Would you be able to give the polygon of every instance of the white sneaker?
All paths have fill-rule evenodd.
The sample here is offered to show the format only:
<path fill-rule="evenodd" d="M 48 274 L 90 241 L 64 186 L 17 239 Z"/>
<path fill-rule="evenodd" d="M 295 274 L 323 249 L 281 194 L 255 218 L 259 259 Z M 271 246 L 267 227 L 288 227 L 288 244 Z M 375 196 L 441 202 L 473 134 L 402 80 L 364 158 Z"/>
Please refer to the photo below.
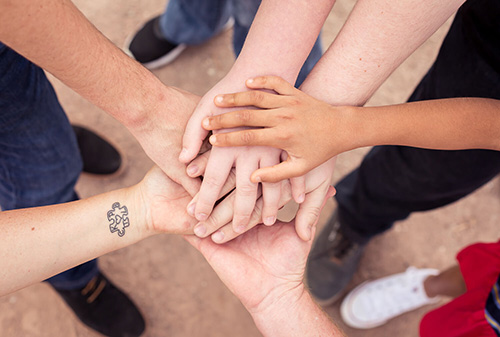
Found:
<path fill-rule="evenodd" d="M 429 276 L 436 275 L 440 272 L 435 269 L 418 269 L 414 267 L 409 267 L 406 272 L 392 275 L 373 281 L 368 281 L 363 283 L 354 289 L 346 296 L 341 305 L 341 315 L 344 322 L 351 327 L 361 329 L 370 329 L 384 324 L 389 320 L 397 316 L 418 308 L 422 306 L 434 303 L 440 300 L 440 297 L 429 298 L 425 292 L 423 282 Z"/>

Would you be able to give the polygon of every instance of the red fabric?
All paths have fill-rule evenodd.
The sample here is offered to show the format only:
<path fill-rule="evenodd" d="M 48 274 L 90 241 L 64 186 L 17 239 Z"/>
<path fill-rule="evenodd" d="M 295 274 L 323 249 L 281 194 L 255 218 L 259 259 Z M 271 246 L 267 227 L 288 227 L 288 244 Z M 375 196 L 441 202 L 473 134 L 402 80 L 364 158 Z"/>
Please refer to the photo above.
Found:
<path fill-rule="evenodd" d="M 463 276 L 467 287 L 467 292 L 463 295 L 453 300 L 445 305 L 426 314 L 422 320 L 420 326 L 420 336 L 425 337 L 497 337 L 493 329 L 486 320 L 484 315 L 485 305 L 488 296 L 500 273 L 500 241 L 496 243 L 479 243 L 468 246 L 458 253 L 457 258 Z"/>

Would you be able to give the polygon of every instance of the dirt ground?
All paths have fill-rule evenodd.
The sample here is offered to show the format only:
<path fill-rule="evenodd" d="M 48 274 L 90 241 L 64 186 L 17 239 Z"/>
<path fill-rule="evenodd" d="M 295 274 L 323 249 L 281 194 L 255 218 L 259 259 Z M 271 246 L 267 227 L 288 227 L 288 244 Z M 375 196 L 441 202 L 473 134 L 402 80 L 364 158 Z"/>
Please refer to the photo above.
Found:
<path fill-rule="evenodd" d="M 102 270 L 131 296 L 145 315 L 148 327 L 144 336 L 207 336 L 260 336 L 250 317 L 236 298 L 228 291 L 198 252 L 193 249 L 180 237 L 164 235 L 150 238 L 135 245 L 109 254 L 99 259 Z M 433 211 L 413 215 L 408 219 L 395 225 L 393 229 L 375 239 L 369 244 L 359 270 L 350 285 L 350 289 L 363 281 L 403 271 L 409 266 L 445 268 L 454 263 L 454 256 L 460 248 L 472 242 L 497 240 L 498 234 L 500 184 L 496 179 L 475 193 L 449 206 Z M 37 284 L 7 296 L 0 298 L 0 336 L 50 336 L 54 337 L 99 336 L 79 322 L 58 296 L 45 284 Z M 124 154 L 127 163 L 124 171 L 118 176 L 103 178 L 85 175 L 78 182 L 77 189 L 82 198 L 138 182 L 152 165 L 140 146 L 126 129 L 116 121 L 57 81 L 53 80 L 59 97 L 72 122 L 90 127 L 100 134 L 105 134 Z M 164 83 L 182 88 L 201 95 L 209 89 L 229 70 L 234 59 L 231 46 L 231 30 L 202 45 L 188 48 L 181 57 L 170 65 L 154 72 Z M 77 5 L 97 27 L 117 45 L 122 46 L 127 37 L 146 20 L 162 12 L 166 0 L 118 1 L 105 0 L 93 1 L 75 0 Z M 370 101 L 371 105 L 398 103 L 406 100 L 437 54 L 439 46 L 449 26 L 449 21 L 422 46 L 387 80 Z M 431 307 L 423 308 L 395 319 L 382 327 L 365 331 L 351 329 L 341 324 L 338 304 L 323 308 L 342 326 L 348 336 L 384 337 L 388 336 L 409 337 L 418 335 L 419 320 Z M 338 0 L 324 27 L 322 38 L 326 47 L 333 40 L 354 4 L 354 0 Z M 358 164 L 368 149 L 359 149 L 339 156 L 334 181 L 338 180 Z M 336 205 L 330 200 L 322 214 L 320 228 Z"/>

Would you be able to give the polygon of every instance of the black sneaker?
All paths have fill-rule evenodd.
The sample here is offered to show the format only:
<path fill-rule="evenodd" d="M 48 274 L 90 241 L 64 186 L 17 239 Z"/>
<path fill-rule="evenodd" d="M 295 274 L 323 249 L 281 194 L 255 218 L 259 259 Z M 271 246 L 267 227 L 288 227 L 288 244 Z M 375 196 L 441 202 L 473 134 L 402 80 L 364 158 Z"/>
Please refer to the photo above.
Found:
<path fill-rule="evenodd" d="M 76 315 L 84 324 L 106 336 L 115 337 L 138 337 L 145 331 L 145 321 L 135 304 L 119 289 L 114 286 L 105 276 L 100 273 L 82 289 L 76 290 L 59 290 L 54 288 Z"/>
<path fill-rule="evenodd" d="M 306 270 L 306 279 L 311 292 L 317 302 L 321 305 L 328 305 L 338 300 L 356 271 L 358 267 L 360 259 L 364 250 L 364 245 L 358 244 L 351 241 L 341 232 L 336 210 L 327 224 L 322 230 L 314 244 L 308 259 Z"/>
<path fill-rule="evenodd" d="M 103 175 L 116 173 L 119 169 L 121 167 L 122 161 L 120 154 L 114 147 L 105 140 L 90 130 L 77 126 L 72 126 L 76 136 L 83 163 L 83 171 L 89 173 Z"/>
<path fill-rule="evenodd" d="M 126 52 L 145 67 L 151 70 L 164 66 L 170 63 L 179 56 L 182 51 L 186 48 L 186 44 L 176 44 L 165 39 L 160 32 L 159 23 L 159 15 L 145 23 L 143 27 L 139 29 L 126 45 Z"/>

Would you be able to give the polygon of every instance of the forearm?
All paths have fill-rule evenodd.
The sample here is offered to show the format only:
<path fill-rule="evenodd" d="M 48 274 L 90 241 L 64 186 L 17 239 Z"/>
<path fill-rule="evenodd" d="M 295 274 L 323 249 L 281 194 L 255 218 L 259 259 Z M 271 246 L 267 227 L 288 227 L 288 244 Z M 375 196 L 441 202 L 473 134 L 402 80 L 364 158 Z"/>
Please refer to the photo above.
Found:
<path fill-rule="evenodd" d="M 464 0 L 455 0 L 438 2 L 431 0 L 416 1 L 410 0 L 397 1 L 379 0 L 359 0 L 356 4 L 347 21 L 335 40 L 303 84 L 301 89 L 316 98 L 337 105 L 363 105 L 395 69 L 457 10 Z"/>
<path fill-rule="evenodd" d="M 168 98 L 169 92 L 154 75 L 122 52 L 100 33 L 69 0 L 42 0 L 35 3 L 29 0 L 0 0 L 0 40 L 21 54 L 49 72 L 87 99 L 112 115 L 127 126 L 138 124 L 147 112 L 154 111 L 155 107 Z"/>
<path fill-rule="evenodd" d="M 464 149 L 483 149 L 500 150 L 500 100 L 480 98 L 456 98 L 448 99 L 425 101 L 389 106 L 362 108 L 354 108 L 349 124 L 355 126 L 356 133 L 361 139 L 356 140 L 363 146 L 384 145 L 399 145 L 433 149 L 455 150 Z"/>
<path fill-rule="evenodd" d="M 245 89 L 244 81 L 251 77 L 263 75 L 278 75 L 293 84 L 304 62 L 309 54 L 322 27 L 335 1 L 331 0 L 312 1 L 296 0 L 264 0 L 261 4 L 252 25 L 240 54 L 229 74 L 237 74 L 242 89 Z"/>
<path fill-rule="evenodd" d="M 112 251 L 132 244 L 153 234 L 153 230 L 146 228 L 144 211 L 139 205 L 136 194 L 131 187 L 103 194 L 87 199 L 64 204 L 10 211 L 0 212 L 0 296 L 22 288 L 33 283 L 38 282 L 74 266 Z M 121 207 L 125 206 L 128 210 L 129 225 L 125 227 L 117 226 L 118 229 L 126 228 L 120 237 L 117 232 L 111 232 L 108 217 L 108 211 L 112 210 L 115 203 L 119 203 Z"/>
<path fill-rule="evenodd" d="M 253 313 L 252 316 L 259 330 L 265 336 L 273 337 L 314 336 L 344 336 L 340 330 L 312 299 L 310 295 L 306 290 L 302 289 L 302 294 L 297 298 L 291 301 L 285 298 L 281 299 L 274 305 L 272 310 L 267 310 L 263 312 Z"/>

